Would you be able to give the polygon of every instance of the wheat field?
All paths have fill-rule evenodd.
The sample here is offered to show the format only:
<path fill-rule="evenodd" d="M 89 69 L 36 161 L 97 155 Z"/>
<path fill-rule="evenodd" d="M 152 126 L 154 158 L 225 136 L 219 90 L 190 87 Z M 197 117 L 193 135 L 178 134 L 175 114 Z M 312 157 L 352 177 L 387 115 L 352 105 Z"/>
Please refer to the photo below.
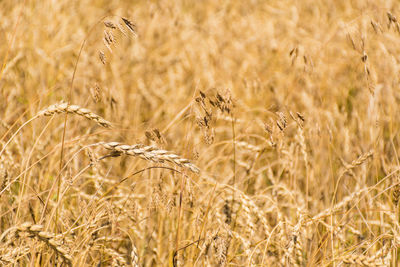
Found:
<path fill-rule="evenodd" d="M 400 242 L 399 208 L 400 190 L 400 25 L 400 2 L 392 0 L 363 1 L 263 0 L 236 1 L 194 0 L 160 1 L 130 1 L 2 0 L 0 6 L 0 266 L 398 266 Z"/>

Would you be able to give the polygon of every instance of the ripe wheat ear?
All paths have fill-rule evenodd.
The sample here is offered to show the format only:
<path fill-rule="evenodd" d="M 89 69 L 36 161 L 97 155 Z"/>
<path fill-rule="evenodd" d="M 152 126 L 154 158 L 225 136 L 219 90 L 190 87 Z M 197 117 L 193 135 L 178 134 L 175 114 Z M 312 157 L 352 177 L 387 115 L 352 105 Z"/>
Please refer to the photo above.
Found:
<path fill-rule="evenodd" d="M 123 154 L 128 155 L 139 157 L 148 160 L 155 162 L 162 162 L 167 161 L 175 164 L 181 167 L 183 167 L 195 173 L 200 173 L 200 169 L 189 161 L 190 160 L 181 157 L 171 152 L 164 150 L 162 150 L 152 146 L 144 146 L 140 144 L 132 145 L 127 145 L 116 142 L 110 142 L 108 143 L 104 142 L 100 142 L 96 145 L 100 145 L 106 149 Z"/>
<path fill-rule="evenodd" d="M 90 120 L 95 122 L 101 126 L 107 128 L 111 128 L 112 124 L 98 115 L 85 108 L 83 108 L 77 105 L 69 105 L 68 103 L 62 102 L 50 106 L 43 110 L 39 112 L 38 112 L 37 116 L 50 116 L 55 114 L 66 113 L 76 114 L 80 116 L 82 116 Z"/>

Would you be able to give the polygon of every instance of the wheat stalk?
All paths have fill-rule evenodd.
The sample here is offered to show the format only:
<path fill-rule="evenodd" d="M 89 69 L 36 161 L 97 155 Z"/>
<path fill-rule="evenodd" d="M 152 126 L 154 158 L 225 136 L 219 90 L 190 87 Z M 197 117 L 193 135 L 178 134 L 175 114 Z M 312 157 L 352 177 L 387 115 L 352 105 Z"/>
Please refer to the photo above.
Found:
<path fill-rule="evenodd" d="M 51 116 L 55 114 L 66 113 L 74 114 L 85 117 L 89 120 L 94 121 L 101 126 L 107 128 L 111 128 L 112 124 L 98 115 L 85 108 L 83 108 L 77 105 L 69 105 L 68 103 L 62 102 L 50 106 L 43 110 L 37 113 L 37 116 Z"/>
<path fill-rule="evenodd" d="M 4 250 L 5 249 L 1 250 L 0 251 L 0 266 L 4 266 L 2 264 L 9 264 L 9 266 L 18 266 L 17 261 L 18 263 L 18 257 L 21 257 L 21 255 L 24 255 L 29 253 L 30 249 L 28 247 L 24 247 L 20 246 L 18 247 L 10 247 Z"/>
<path fill-rule="evenodd" d="M 0 238 L 0 242 L 7 234 L 12 234 L 15 239 L 19 232 L 25 232 L 37 237 L 40 240 L 44 242 L 60 256 L 68 265 L 72 266 L 72 256 L 68 252 L 63 246 L 61 241 L 57 237 L 56 235 L 50 232 L 43 231 L 44 226 L 34 224 L 30 222 L 26 222 L 18 226 L 13 227 L 5 231 Z"/>
<path fill-rule="evenodd" d="M 109 255 L 112 259 L 112 261 L 111 265 L 114 266 L 126 266 L 126 261 L 122 255 L 115 250 L 107 247 L 103 249 L 105 253 L 105 254 Z"/>
<path fill-rule="evenodd" d="M 139 267 L 139 258 L 136 246 L 132 243 L 131 260 L 131 265 L 134 267 Z"/>
<path fill-rule="evenodd" d="M 200 169 L 189 161 L 188 159 L 181 158 L 181 157 L 171 152 L 164 150 L 162 150 L 152 146 L 144 146 L 140 144 L 132 145 L 127 145 L 116 142 L 100 142 L 96 145 L 100 145 L 106 149 L 119 153 L 127 155 L 139 157 L 148 160 L 155 162 L 162 162 L 167 161 L 175 164 L 181 167 L 186 168 L 195 173 L 199 173 Z"/>
<path fill-rule="evenodd" d="M 353 255 L 349 255 L 341 257 L 339 260 L 347 264 L 353 264 L 359 266 L 387 266 L 383 260 L 378 258 L 377 260 L 375 257 L 370 257 L 363 255 L 355 254 L 351 254 Z"/>
<path fill-rule="evenodd" d="M 308 224 L 312 224 L 313 222 L 318 221 L 328 216 L 333 214 L 338 211 L 344 207 L 349 203 L 353 201 L 357 200 L 360 195 L 365 192 L 368 191 L 368 188 L 364 188 L 362 189 L 357 191 L 344 198 L 342 201 L 333 206 L 333 208 L 329 208 L 319 213 L 312 218 Z"/>
<path fill-rule="evenodd" d="M 55 114 L 66 113 L 76 114 L 84 117 L 89 120 L 94 121 L 101 126 L 107 128 L 111 128 L 112 124 L 98 115 L 85 108 L 82 108 L 76 105 L 69 105 L 68 103 L 62 102 L 50 106 L 40 111 L 33 117 L 21 125 L 8 140 L 3 146 L 2 150 L 0 152 L 0 157 L 8 145 L 14 138 L 22 129 L 24 127 L 31 122 L 37 118 L 43 116 L 51 116 Z"/>

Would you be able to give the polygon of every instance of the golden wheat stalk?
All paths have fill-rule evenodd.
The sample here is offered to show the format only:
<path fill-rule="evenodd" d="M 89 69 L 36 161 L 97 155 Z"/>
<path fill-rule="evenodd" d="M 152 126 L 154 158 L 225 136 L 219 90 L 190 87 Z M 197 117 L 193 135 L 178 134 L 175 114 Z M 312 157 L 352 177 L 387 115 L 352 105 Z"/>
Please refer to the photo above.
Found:
<path fill-rule="evenodd" d="M 82 108 L 76 105 L 70 105 L 64 102 L 61 102 L 50 106 L 40 111 L 33 117 L 21 125 L 8 140 L 3 146 L 0 152 L 0 156 L 2 155 L 8 145 L 14 138 L 22 129 L 24 127 L 31 122 L 36 119 L 42 116 L 51 116 L 55 114 L 66 113 L 76 114 L 77 115 L 82 116 L 90 120 L 95 122 L 101 126 L 107 128 L 111 128 L 112 124 L 98 115 L 85 108 Z"/>
<path fill-rule="evenodd" d="M 18 258 L 29 253 L 30 249 L 27 247 L 18 246 L 20 247 L 9 247 L 5 249 L 0 250 L 0 266 L 18 266 L 17 261 L 18 263 Z"/>
<path fill-rule="evenodd" d="M 106 254 L 111 257 L 112 261 L 111 262 L 111 266 L 127 266 L 125 258 L 119 253 L 114 249 L 109 248 L 107 247 L 106 247 L 102 249 L 105 253 Z"/>
<path fill-rule="evenodd" d="M 134 267 L 139 267 L 139 258 L 136 246 L 132 242 L 132 249 L 130 257 L 131 255 L 131 265 Z"/>
<path fill-rule="evenodd" d="M 38 112 L 37 116 L 51 116 L 55 114 L 66 113 L 74 114 L 85 117 L 87 119 L 95 122 L 101 126 L 107 128 L 111 128 L 112 124 L 98 115 L 85 108 L 83 108 L 77 105 L 69 105 L 69 104 L 65 102 L 61 102 L 50 106 L 43 110 L 39 112 Z"/>
<path fill-rule="evenodd" d="M 23 232 L 28 233 L 36 237 L 40 240 L 44 242 L 60 256 L 64 261 L 66 263 L 71 266 L 72 264 L 72 257 L 67 250 L 62 244 L 62 242 L 54 233 L 43 231 L 44 226 L 40 225 L 36 225 L 30 222 L 26 222 L 18 226 L 13 227 L 5 231 L 0 238 L 0 242 L 7 235 L 13 235 L 13 239 L 18 237 L 18 233 Z"/>
<path fill-rule="evenodd" d="M 326 217 L 335 213 L 341 209 L 345 207 L 351 202 L 357 200 L 360 195 L 365 192 L 368 191 L 369 188 L 364 188 L 360 190 L 354 192 L 348 196 L 347 196 L 340 202 L 333 206 L 333 208 L 328 208 L 314 216 L 308 223 L 309 224 L 313 223 L 316 221 L 318 221 Z"/>
<path fill-rule="evenodd" d="M 383 260 L 378 258 L 378 259 L 374 257 L 370 257 L 363 255 L 357 254 L 354 254 L 350 255 L 344 256 L 338 259 L 343 262 L 343 263 L 356 265 L 357 266 L 370 266 L 368 267 L 377 266 L 375 267 L 382 266 L 387 266 Z"/>
<path fill-rule="evenodd" d="M 106 149 L 123 154 L 138 157 L 155 162 L 161 162 L 167 161 L 175 164 L 181 167 L 183 167 L 195 173 L 199 173 L 200 169 L 189 161 L 188 159 L 181 158 L 181 157 L 171 152 L 164 150 L 162 150 L 152 146 L 144 146 L 140 144 L 132 145 L 127 145 L 116 142 L 110 142 L 108 143 L 104 142 L 100 142 L 96 145 L 100 145 Z"/>

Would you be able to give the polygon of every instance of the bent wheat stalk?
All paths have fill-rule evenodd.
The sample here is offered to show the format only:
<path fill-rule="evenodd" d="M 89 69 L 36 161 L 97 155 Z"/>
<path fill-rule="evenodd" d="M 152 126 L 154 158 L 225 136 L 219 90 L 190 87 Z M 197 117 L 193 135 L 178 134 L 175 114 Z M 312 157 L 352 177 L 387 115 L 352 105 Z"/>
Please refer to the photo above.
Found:
<path fill-rule="evenodd" d="M 30 222 L 26 222 L 18 226 L 10 228 L 3 233 L 0 238 L 0 242 L 7 235 L 13 235 L 13 239 L 17 237 L 19 232 L 25 232 L 37 237 L 40 240 L 44 242 L 60 256 L 64 261 L 67 265 L 72 266 L 72 257 L 69 253 L 66 247 L 63 246 L 62 242 L 54 233 L 48 232 L 43 231 L 44 226 L 40 225 L 36 225 Z"/>
<path fill-rule="evenodd" d="M 68 105 L 68 103 L 62 102 L 50 106 L 38 112 L 35 116 L 31 118 L 20 126 L 3 146 L 0 152 L 0 157 L 8 145 L 14 138 L 22 129 L 24 127 L 31 122 L 36 119 L 42 116 L 50 116 L 55 114 L 66 113 L 76 114 L 84 117 L 89 120 L 94 121 L 101 126 L 107 128 L 111 128 L 112 124 L 98 115 L 85 108 L 82 108 L 76 105 Z"/>
<path fill-rule="evenodd" d="M 186 168 L 195 173 L 199 173 L 200 169 L 189 161 L 188 159 L 181 158 L 181 157 L 168 151 L 159 149 L 155 147 L 151 146 L 144 146 L 140 144 L 132 145 L 126 145 L 116 142 L 110 142 L 108 143 L 104 142 L 100 142 L 96 144 L 103 147 L 108 150 L 119 153 L 138 157 L 155 162 L 162 162 L 167 161 L 175 164 L 181 167 Z"/>
<path fill-rule="evenodd" d="M 69 105 L 69 104 L 65 102 L 61 102 L 50 106 L 43 110 L 38 113 L 37 116 L 50 116 L 56 114 L 63 113 L 67 113 L 76 114 L 84 117 L 88 119 L 89 120 L 94 121 L 101 126 L 107 128 L 111 128 L 112 124 L 98 115 L 85 108 L 80 107 L 76 105 Z"/>

